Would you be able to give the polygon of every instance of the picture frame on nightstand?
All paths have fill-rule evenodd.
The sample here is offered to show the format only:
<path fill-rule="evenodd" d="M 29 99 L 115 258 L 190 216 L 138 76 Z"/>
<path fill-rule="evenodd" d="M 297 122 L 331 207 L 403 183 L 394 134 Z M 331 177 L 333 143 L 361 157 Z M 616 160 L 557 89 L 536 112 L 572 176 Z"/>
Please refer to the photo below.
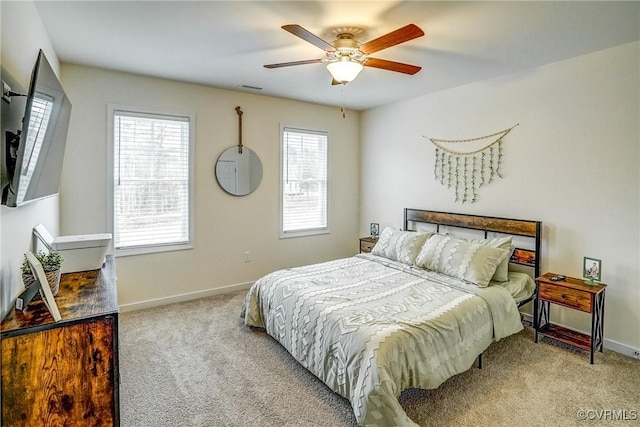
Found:
<path fill-rule="evenodd" d="M 585 256 L 583 260 L 583 277 L 588 280 L 589 283 L 601 282 L 601 260 L 590 257 Z"/>

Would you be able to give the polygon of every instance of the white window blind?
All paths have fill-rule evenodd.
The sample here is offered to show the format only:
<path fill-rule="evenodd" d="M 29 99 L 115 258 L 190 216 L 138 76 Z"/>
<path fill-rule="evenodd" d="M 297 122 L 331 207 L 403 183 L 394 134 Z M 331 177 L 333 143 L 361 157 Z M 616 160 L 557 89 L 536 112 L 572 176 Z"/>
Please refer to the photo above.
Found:
<path fill-rule="evenodd" d="M 328 203 L 327 177 L 328 137 L 326 132 L 320 132 L 289 128 L 283 128 L 282 147 L 282 224 L 281 235 L 285 237 L 293 235 L 322 233 L 328 230 Z"/>
<path fill-rule="evenodd" d="M 170 116 L 116 110 L 113 117 L 114 153 L 114 243 L 116 249 L 125 249 L 188 244 L 190 239 L 190 184 L 189 180 L 190 176 L 190 117 Z"/>

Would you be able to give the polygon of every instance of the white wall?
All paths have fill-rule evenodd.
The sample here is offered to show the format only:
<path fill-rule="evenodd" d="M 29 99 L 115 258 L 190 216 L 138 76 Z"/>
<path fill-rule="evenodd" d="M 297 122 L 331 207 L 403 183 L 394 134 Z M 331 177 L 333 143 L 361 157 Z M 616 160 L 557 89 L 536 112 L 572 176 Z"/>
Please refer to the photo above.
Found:
<path fill-rule="evenodd" d="M 106 200 L 107 103 L 143 106 L 195 113 L 195 249 L 159 254 L 116 258 L 119 304 L 137 304 L 157 298 L 166 298 L 246 283 L 276 269 L 353 255 L 358 249 L 359 135 L 359 113 L 349 111 L 345 120 L 336 108 L 208 87 L 72 65 L 62 64 L 62 82 L 74 106 L 70 126 L 61 191 L 61 234 L 105 233 L 107 223 Z M 279 217 L 280 123 L 329 131 L 330 137 L 330 220 L 331 234 L 301 238 L 278 239 Z M 243 111 L 243 144 L 257 153 L 263 164 L 263 179 L 257 190 L 245 197 L 233 197 L 224 192 L 215 181 L 215 161 L 225 149 L 238 143 L 238 118 L 235 106 L 241 106 Z M 244 263 L 244 251 L 250 251 L 253 261 Z"/>
<path fill-rule="evenodd" d="M 367 234 L 370 221 L 397 227 L 402 226 L 403 207 L 407 207 L 538 220 L 543 222 L 543 255 L 542 270 L 580 277 L 583 255 L 602 260 L 602 281 L 609 285 L 606 292 L 605 340 L 640 349 L 639 195 L 640 44 L 636 42 L 541 67 L 533 70 L 416 98 L 371 110 L 362 114 L 362 141 L 360 234 Z M 454 193 L 433 180 L 434 147 L 425 136 L 446 139 L 463 139 L 486 135 L 512 126 L 521 123 L 504 140 L 504 177 L 481 189 L 477 204 L 454 203 Z M 554 307 L 552 317 L 554 321 L 585 331 L 590 330 L 589 315 Z"/>
<path fill-rule="evenodd" d="M 33 2 L 0 2 L 1 22 L 1 58 L 3 78 L 13 81 L 27 91 L 33 67 L 36 61 L 39 49 L 44 51 L 54 71 L 59 75 L 59 62 Z M 4 317 L 16 297 L 23 288 L 20 272 L 20 268 L 24 252 L 30 249 L 31 233 L 34 224 L 43 223 L 52 233 L 57 233 L 59 228 L 58 214 L 59 204 L 58 195 L 18 208 L 0 207 L 0 227 L 1 243 L 0 247 L 1 283 L 1 316 Z M 3 153 L 4 147 L 5 129 L 16 131 L 20 124 L 3 122 L 1 128 Z M 2 109 L 11 108 L 3 100 Z"/>

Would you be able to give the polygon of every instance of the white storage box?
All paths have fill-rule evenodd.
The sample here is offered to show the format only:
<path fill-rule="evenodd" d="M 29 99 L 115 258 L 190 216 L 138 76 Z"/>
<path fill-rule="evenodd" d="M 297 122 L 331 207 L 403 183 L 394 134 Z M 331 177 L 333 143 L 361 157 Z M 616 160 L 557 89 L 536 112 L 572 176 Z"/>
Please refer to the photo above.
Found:
<path fill-rule="evenodd" d="M 112 236 L 108 233 L 82 235 L 60 236 L 54 239 L 43 225 L 39 224 L 33 230 L 34 236 L 38 238 L 48 249 L 58 252 L 63 256 L 63 262 L 61 272 L 65 273 L 100 269 L 105 261 L 105 257 L 109 247 Z"/>

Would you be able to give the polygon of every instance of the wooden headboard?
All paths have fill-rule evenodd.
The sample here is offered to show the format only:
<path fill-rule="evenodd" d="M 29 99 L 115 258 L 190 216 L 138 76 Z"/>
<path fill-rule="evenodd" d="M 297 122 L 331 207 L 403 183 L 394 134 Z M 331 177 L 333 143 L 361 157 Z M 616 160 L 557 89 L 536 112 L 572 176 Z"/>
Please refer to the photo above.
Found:
<path fill-rule="evenodd" d="M 410 223 L 424 223 L 436 225 L 436 231 L 440 231 L 440 226 L 446 226 L 483 231 L 486 239 L 489 232 L 518 236 L 534 238 L 534 249 L 526 249 L 516 248 L 509 262 L 534 268 L 534 278 L 540 277 L 541 241 L 542 224 L 540 221 L 503 218 L 433 211 L 405 208 L 404 213 L 404 230 L 410 230 Z"/>

